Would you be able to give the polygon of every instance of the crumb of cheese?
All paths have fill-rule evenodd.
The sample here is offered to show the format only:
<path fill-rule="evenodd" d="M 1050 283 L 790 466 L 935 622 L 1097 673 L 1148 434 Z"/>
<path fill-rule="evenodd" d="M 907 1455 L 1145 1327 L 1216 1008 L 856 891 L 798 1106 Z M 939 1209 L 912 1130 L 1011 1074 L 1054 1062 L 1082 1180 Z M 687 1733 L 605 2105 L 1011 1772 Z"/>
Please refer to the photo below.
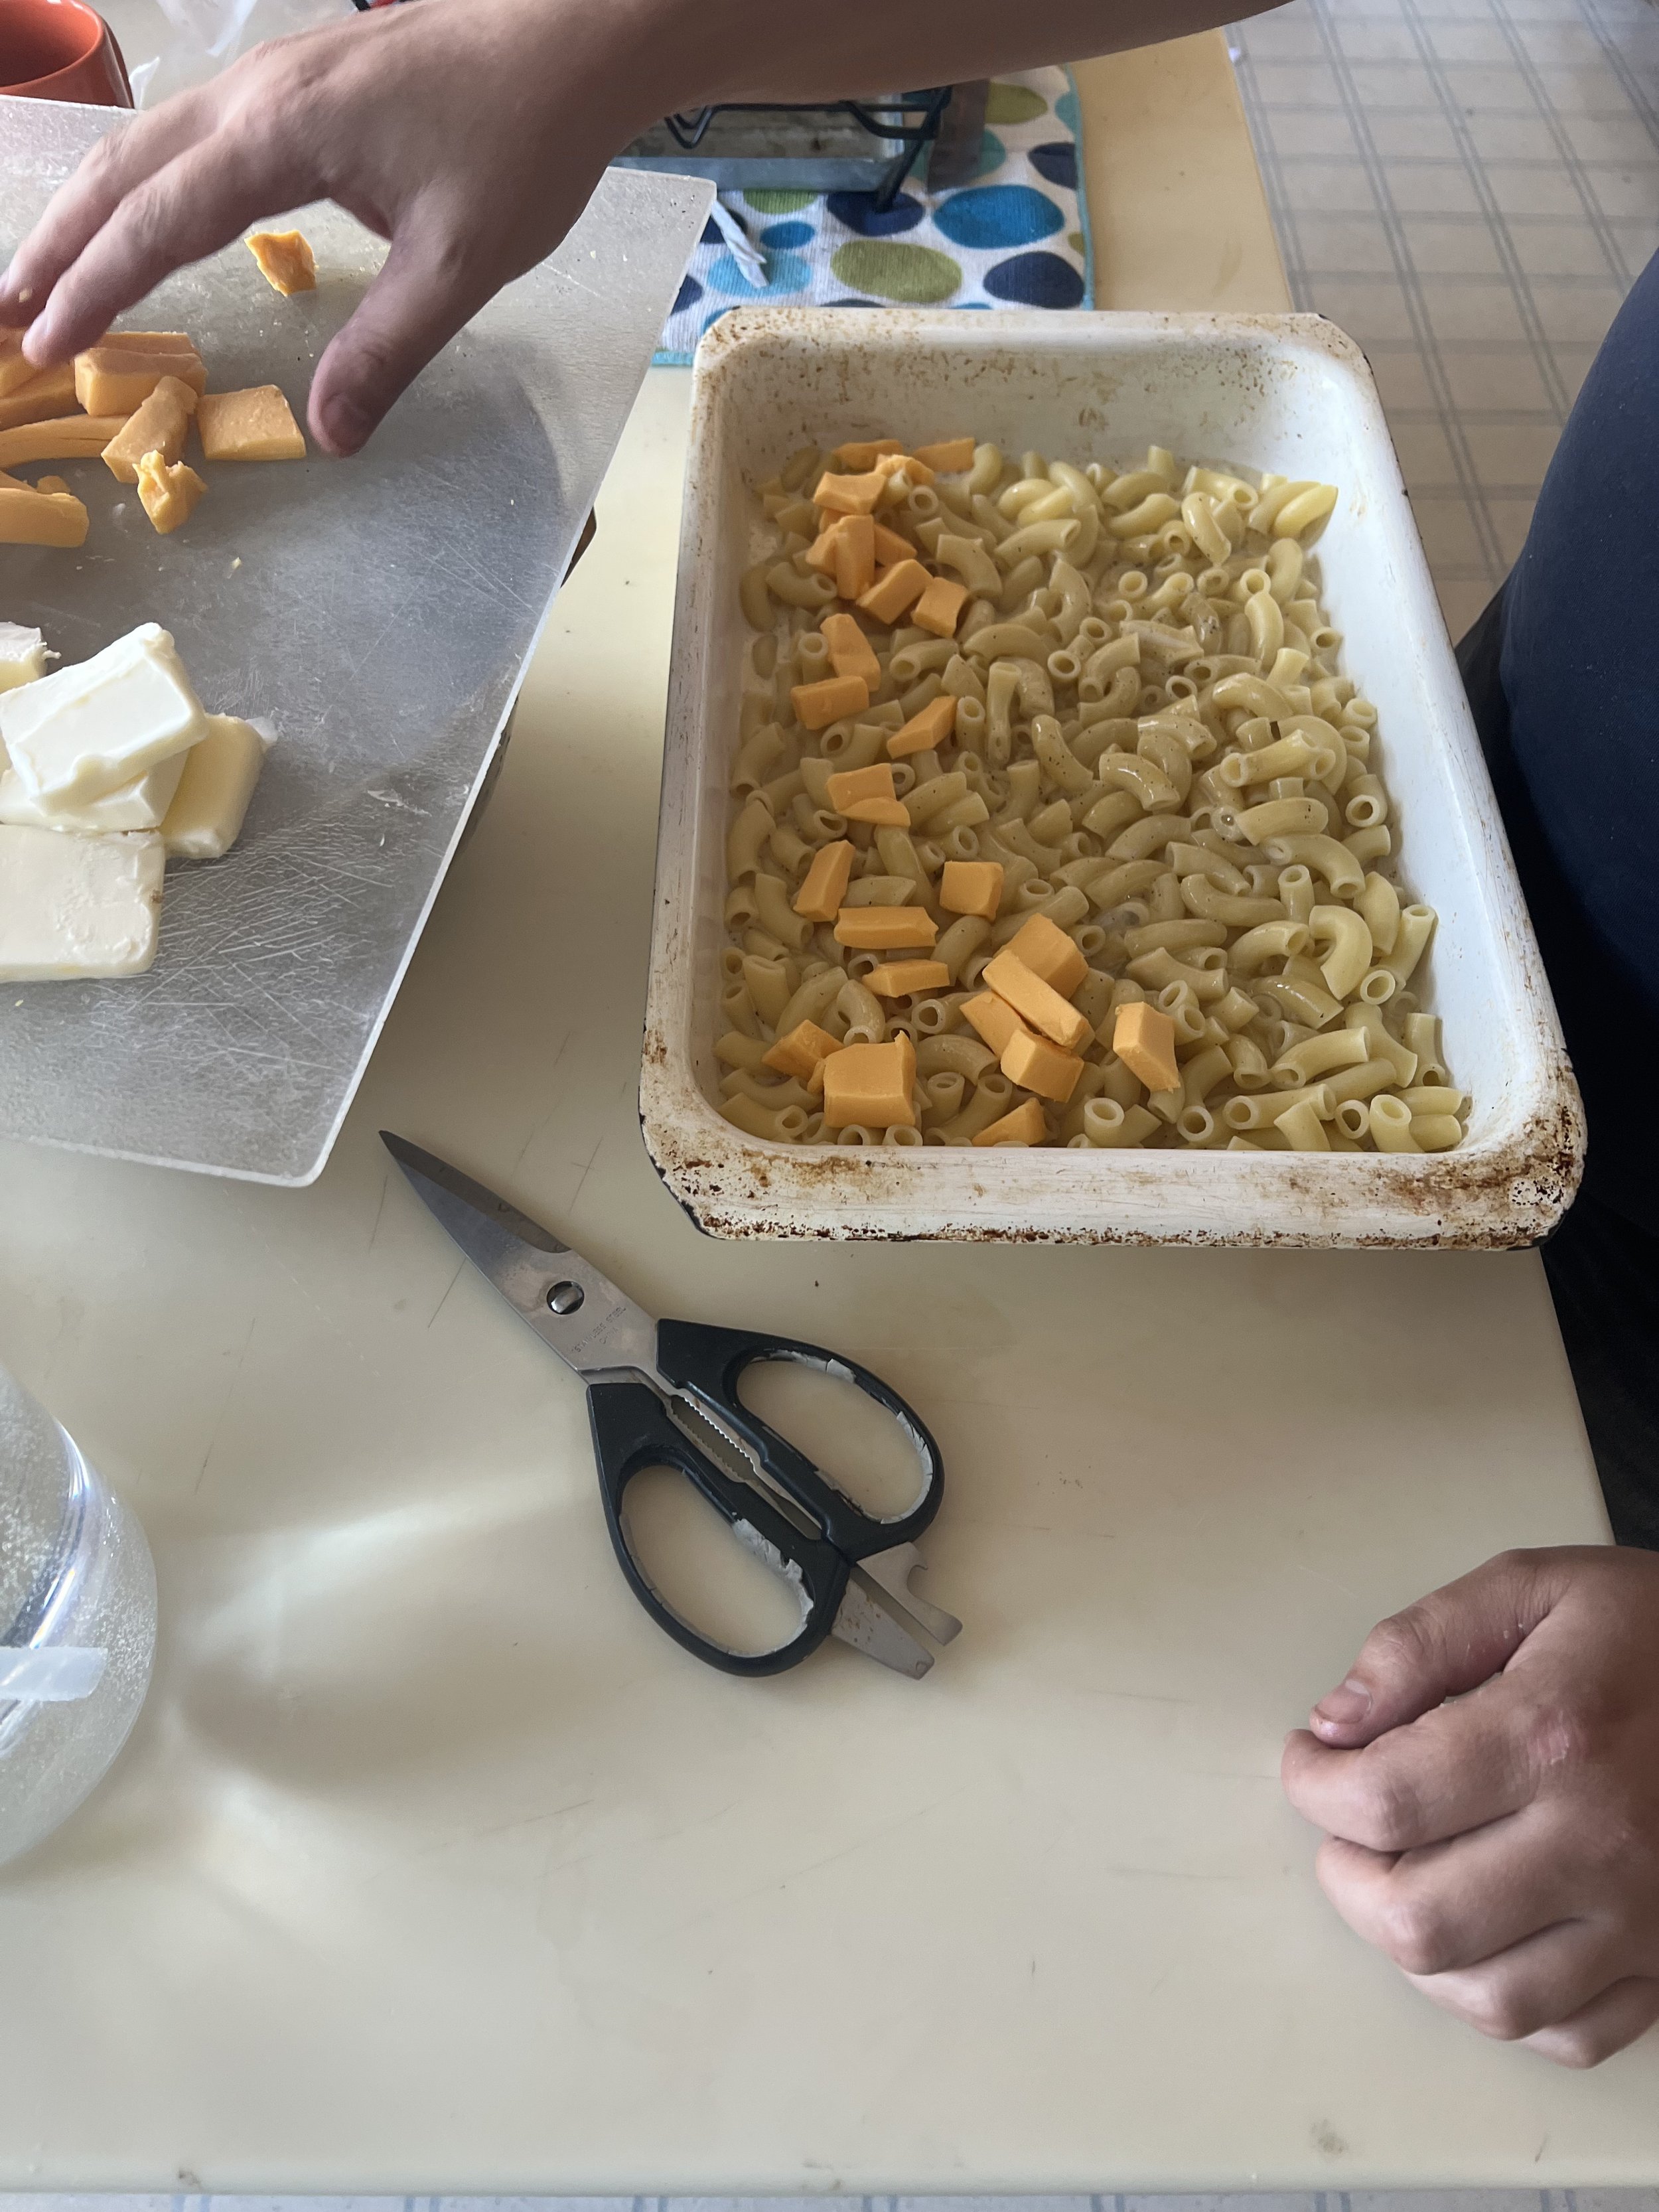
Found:
<path fill-rule="evenodd" d="M 308 242 L 301 233 L 296 230 L 280 233 L 257 233 L 246 240 L 264 277 L 280 294 L 285 296 L 316 289 L 314 254 Z"/>
<path fill-rule="evenodd" d="M 137 466 L 140 501 L 158 534 L 169 534 L 187 520 L 207 488 L 202 477 L 185 463 L 170 464 L 158 450 L 143 454 Z"/>

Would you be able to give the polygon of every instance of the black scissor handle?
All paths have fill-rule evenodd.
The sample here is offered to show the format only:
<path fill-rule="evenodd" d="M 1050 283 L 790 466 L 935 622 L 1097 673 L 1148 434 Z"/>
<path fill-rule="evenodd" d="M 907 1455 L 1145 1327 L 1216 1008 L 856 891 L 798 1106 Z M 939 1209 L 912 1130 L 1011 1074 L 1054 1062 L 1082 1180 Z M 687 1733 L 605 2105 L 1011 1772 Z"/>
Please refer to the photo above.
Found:
<path fill-rule="evenodd" d="M 853 1361 L 816 1345 L 772 1335 L 679 1321 L 661 1321 L 657 1332 L 658 1369 L 665 1379 L 713 1402 L 754 1452 L 768 1476 L 813 1516 L 833 1547 L 854 1561 L 914 1540 L 933 1522 L 943 1497 L 944 1473 L 937 1443 L 909 1405 L 877 1376 Z M 914 1444 L 924 1478 L 921 1496 L 904 1514 L 886 1520 L 866 1513 L 793 1444 L 743 1405 L 737 1387 L 744 1371 L 755 1364 L 775 1360 L 805 1364 L 853 1383 L 893 1416 Z"/>
<path fill-rule="evenodd" d="M 708 1458 L 672 1420 L 656 1394 L 641 1383 L 603 1381 L 588 1386 L 588 1409 L 607 1522 L 617 1562 L 640 1602 L 661 1628 L 698 1659 L 732 1674 L 757 1677 L 779 1674 L 805 1659 L 830 1633 L 846 1589 L 849 1563 L 837 1550 L 794 1526 L 752 1485 L 740 1482 Z M 763 1558 L 799 1586 L 804 1618 L 798 1634 L 779 1647 L 757 1654 L 738 1653 L 707 1638 L 669 1607 L 654 1588 L 630 1547 L 623 1516 L 623 1496 L 633 1477 L 649 1467 L 666 1464 L 684 1476 L 729 1524 L 752 1531 Z"/>

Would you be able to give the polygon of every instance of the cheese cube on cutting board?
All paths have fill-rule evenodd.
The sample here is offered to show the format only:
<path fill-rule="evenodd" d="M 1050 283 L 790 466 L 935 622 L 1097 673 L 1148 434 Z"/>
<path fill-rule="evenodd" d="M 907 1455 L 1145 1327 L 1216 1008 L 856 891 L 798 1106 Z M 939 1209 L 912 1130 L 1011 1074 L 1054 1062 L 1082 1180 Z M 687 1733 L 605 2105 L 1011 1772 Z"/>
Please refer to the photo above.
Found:
<path fill-rule="evenodd" d="M 41 631 L 9 622 L 0 622 L 0 691 L 5 691 L 34 681 L 46 672 L 47 652 Z"/>
<path fill-rule="evenodd" d="M 150 968 L 156 951 L 165 855 L 159 834 L 78 837 L 35 827 L 0 826 L 0 982 L 46 981 L 137 975 Z"/>
<path fill-rule="evenodd" d="M 52 806 L 29 793 L 0 749 L 0 823 L 50 829 L 87 836 L 158 830 L 173 800 L 190 754 L 175 754 L 118 790 L 76 805 Z"/>
<path fill-rule="evenodd" d="M 252 723 L 234 716 L 210 715 L 206 737 L 184 757 L 182 780 L 161 827 L 168 858 L 209 860 L 222 858 L 237 837 L 262 768 L 269 739 Z"/>
<path fill-rule="evenodd" d="M 27 793 L 52 807 L 77 806 L 127 786 L 161 761 L 198 743 L 207 732 L 207 720 L 167 632 L 151 623 L 139 627 L 85 662 L 69 665 L 0 696 L 0 739 Z"/>

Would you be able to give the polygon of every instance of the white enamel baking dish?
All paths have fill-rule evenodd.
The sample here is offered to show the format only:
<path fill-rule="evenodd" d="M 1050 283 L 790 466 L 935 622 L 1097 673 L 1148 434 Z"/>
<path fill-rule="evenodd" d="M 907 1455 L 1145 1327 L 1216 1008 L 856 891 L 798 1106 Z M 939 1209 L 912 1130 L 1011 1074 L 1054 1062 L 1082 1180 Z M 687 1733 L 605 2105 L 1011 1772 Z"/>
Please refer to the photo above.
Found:
<path fill-rule="evenodd" d="M 665 1182 L 702 1228 L 717 1235 L 1380 1247 L 1518 1245 L 1546 1234 L 1570 1202 L 1583 1163 L 1583 1115 L 1537 950 L 1371 375 L 1354 343 L 1320 318 L 752 310 L 724 317 L 699 349 L 682 538 L 641 1101 L 646 1144 Z M 1004 446 L 1080 460 L 1133 456 L 1155 441 L 1186 457 L 1337 482 L 1343 496 L 1318 548 L 1331 619 L 1345 634 L 1344 667 L 1378 708 L 1381 768 L 1393 798 L 1401 881 L 1440 915 L 1422 994 L 1439 1014 L 1451 1077 L 1474 1100 L 1467 1141 L 1454 1153 L 1418 1156 L 1115 1150 L 795 1147 L 749 1137 L 720 1117 L 714 1054 L 730 771 L 747 633 L 737 589 L 755 531 L 752 489 L 802 444 L 888 434 L 915 443 L 967 431 Z"/>

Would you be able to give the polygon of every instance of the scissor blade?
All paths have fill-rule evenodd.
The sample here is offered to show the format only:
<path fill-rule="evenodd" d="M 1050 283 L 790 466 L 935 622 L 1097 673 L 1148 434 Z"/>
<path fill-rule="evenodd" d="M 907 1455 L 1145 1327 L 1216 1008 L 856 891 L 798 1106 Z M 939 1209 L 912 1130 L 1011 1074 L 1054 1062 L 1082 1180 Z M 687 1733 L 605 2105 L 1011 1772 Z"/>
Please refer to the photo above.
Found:
<path fill-rule="evenodd" d="M 919 1548 L 912 1542 L 890 1547 L 883 1553 L 866 1556 L 860 1563 L 864 1573 L 940 1644 L 948 1644 L 961 1632 L 962 1621 L 920 1595 L 911 1586 L 914 1577 L 926 1568 Z"/>
<path fill-rule="evenodd" d="M 921 1679 L 934 1665 L 933 1656 L 904 1627 L 887 1607 L 875 1587 L 863 1580 L 859 1569 L 853 1570 L 831 1630 L 833 1635 L 888 1668 L 913 1679 Z"/>
<path fill-rule="evenodd" d="M 424 1204 L 471 1261 L 548 1345 L 584 1376 L 625 1371 L 655 1378 L 655 1323 L 592 1265 L 543 1226 L 449 1164 L 384 1130 L 382 1140 Z"/>

